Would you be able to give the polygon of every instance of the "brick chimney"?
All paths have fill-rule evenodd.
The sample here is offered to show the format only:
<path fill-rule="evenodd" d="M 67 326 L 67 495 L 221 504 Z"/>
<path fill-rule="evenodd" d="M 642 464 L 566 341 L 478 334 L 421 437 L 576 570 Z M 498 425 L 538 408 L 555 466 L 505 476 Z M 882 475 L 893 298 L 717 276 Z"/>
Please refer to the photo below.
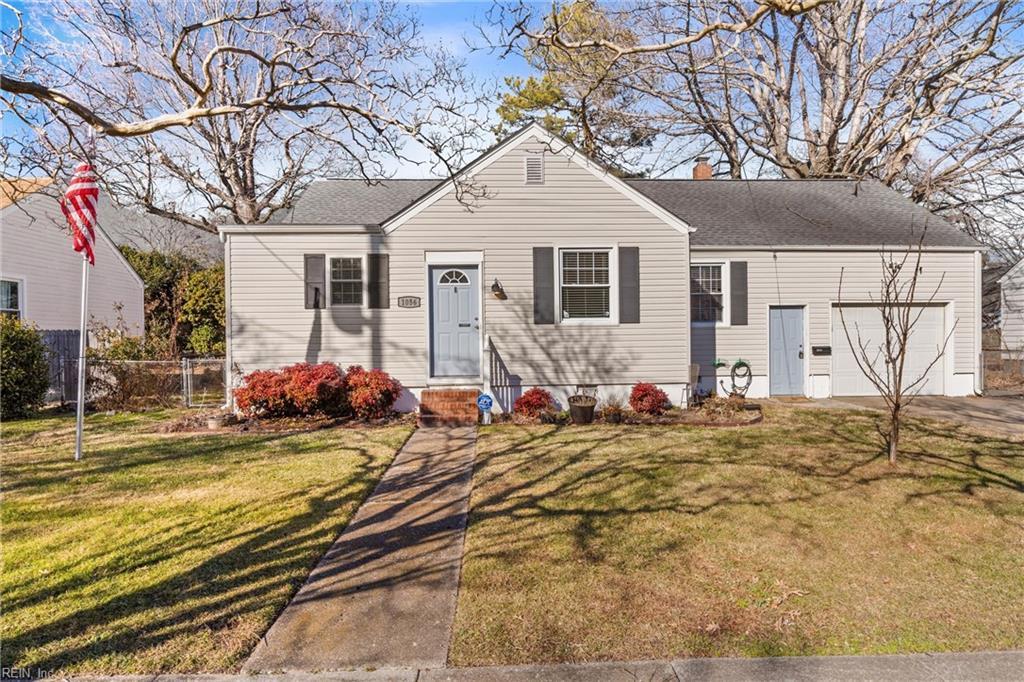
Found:
<path fill-rule="evenodd" d="M 712 178 L 713 170 L 709 162 L 709 157 L 705 156 L 699 156 L 701 157 L 696 157 L 692 175 L 693 179 L 698 180 L 708 180 Z"/>

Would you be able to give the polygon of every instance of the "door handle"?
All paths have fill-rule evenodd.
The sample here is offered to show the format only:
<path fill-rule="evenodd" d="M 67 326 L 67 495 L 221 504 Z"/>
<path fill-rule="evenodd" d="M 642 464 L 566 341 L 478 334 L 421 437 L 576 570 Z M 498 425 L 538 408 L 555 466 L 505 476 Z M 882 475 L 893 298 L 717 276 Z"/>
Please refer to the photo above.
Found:
<path fill-rule="evenodd" d="M 798 355 L 799 359 L 804 359 L 804 351 L 802 346 L 801 345 Z"/>

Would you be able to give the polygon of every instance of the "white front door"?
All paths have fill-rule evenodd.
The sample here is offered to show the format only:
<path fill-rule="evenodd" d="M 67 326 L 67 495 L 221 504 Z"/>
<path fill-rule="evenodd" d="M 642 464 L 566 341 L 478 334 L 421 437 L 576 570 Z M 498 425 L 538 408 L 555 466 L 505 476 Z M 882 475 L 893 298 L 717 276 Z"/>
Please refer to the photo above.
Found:
<path fill-rule="evenodd" d="M 467 266 L 431 266 L 429 272 L 431 287 L 430 292 L 431 348 L 430 357 L 432 377 L 475 377 L 480 375 L 479 272 L 477 265 Z"/>

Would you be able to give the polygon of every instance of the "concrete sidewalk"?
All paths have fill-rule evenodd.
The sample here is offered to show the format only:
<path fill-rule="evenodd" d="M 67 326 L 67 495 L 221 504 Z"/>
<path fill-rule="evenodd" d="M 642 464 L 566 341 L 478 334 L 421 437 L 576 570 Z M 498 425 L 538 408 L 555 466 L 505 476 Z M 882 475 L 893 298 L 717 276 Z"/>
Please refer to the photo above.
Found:
<path fill-rule="evenodd" d="M 434 668 L 446 665 L 457 594 L 476 442 L 476 427 L 417 429 L 374 490 L 245 663 L 242 672 L 277 671 L 305 671 L 381 667 Z"/>
<path fill-rule="evenodd" d="M 615 662 L 570 665 L 566 664 L 472 668 L 392 668 L 314 673 L 289 673 L 269 675 L 176 675 L 96 677 L 87 676 L 72 679 L 95 682 L 460 682 L 467 680 L 490 682 L 528 680 L 534 682 L 639 682 L 740 681 L 827 680 L 915 682 L 942 680 L 999 682 L 1020 681 L 1024 670 L 1024 651 L 871 656 L 827 656 L 738 659 L 687 659 L 675 661 Z"/>

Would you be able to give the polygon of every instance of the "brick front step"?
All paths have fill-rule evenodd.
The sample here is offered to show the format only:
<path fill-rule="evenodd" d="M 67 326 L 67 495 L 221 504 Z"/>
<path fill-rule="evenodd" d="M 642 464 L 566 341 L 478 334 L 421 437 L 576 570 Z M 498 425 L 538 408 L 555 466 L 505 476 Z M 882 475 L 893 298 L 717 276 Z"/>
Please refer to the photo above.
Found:
<path fill-rule="evenodd" d="M 475 403 L 457 402 L 444 402 L 440 403 L 421 404 L 420 411 L 438 414 L 444 414 L 456 412 L 470 412 L 475 413 L 477 410 Z"/>
<path fill-rule="evenodd" d="M 475 403 L 480 392 L 476 389 L 445 389 L 426 389 L 422 391 L 420 398 L 420 423 L 425 425 L 442 424 L 456 424 L 465 425 L 476 424 L 478 420 L 478 409 Z"/>
<path fill-rule="evenodd" d="M 469 417 L 439 417 L 435 415 L 420 415 L 420 426 L 475 426 L 479 420 L 476 415 Z"/>

